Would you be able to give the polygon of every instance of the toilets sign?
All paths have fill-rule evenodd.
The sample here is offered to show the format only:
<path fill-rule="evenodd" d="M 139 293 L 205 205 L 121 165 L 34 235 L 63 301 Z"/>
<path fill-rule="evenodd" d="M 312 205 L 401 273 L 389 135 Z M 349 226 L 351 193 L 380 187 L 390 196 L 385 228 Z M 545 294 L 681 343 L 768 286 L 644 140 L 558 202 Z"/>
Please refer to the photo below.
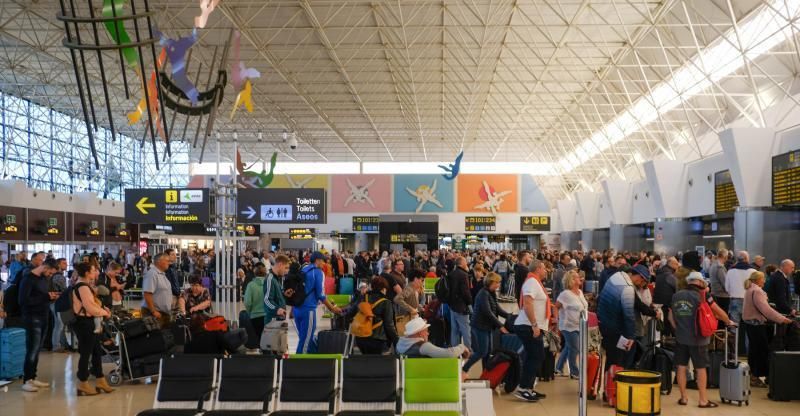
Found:
<path fill-rule="evenodd" d="M 324 189 L 306 188 L 290 189 L 269 188 L 265 189 L 251 188 L 238 190 L 237 203 L 237 221 L 243 223 L 313 224 L 326 224 L 326 197 Z"/>

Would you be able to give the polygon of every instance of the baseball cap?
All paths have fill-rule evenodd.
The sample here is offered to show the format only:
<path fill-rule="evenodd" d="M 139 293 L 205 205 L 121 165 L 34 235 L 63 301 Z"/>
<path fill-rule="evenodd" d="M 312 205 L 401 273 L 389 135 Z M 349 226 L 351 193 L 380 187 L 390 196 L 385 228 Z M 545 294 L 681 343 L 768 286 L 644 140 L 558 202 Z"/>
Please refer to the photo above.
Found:
<path fill-rule="evenodd" d="M 325 258 L 324 254 L 318 251 L 314 251 L 311 255 L 310 258 L 310 262 L 313 263 L 317 260 L 321 259 L 324 260 Z"/>
<path fill-rule="evenodd" d="M 647 267 L 643 265 L 639 264 L 632 267 L 630 272 L 633 273 L 637 274 L 649 281 L 650 279 L 650 273 Z"/>

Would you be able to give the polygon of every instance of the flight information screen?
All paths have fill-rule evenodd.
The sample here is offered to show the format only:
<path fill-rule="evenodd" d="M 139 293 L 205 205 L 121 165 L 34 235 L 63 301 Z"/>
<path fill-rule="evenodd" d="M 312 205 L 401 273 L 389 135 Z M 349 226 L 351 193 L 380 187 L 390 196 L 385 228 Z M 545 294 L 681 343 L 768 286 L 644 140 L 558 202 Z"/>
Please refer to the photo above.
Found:
<path fill-rule="evenodd" d="M 714 191 L 715 203 L 715 213 L 733 212 L 739 204 L 738 198 L 731 177 L 730 170 L 726 170 L 715 173 L 714 177 L 715 193 Z"/>
<path fill-rule="evenodd" d="M 775 206 L 800 205 L 800 149 L 772 157 L 772 204 Z"/>

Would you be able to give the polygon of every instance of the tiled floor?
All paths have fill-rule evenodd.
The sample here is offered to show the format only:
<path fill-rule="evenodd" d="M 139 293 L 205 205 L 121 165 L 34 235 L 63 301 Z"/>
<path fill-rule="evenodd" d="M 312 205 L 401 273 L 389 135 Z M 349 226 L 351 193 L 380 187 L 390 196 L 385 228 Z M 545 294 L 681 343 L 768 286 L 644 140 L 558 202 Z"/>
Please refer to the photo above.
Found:
<path fill-rule="evenodd" d="M 74 384 L 78 355 L 43 352 L 40 359 L 39 372 L 41 378 L 52 382 L 53 386 L 38 393 L 25 393 L 21 391 L 19 382 L 10 385 L 7 392 L 0 391 L 0 415 L 51 416 L 71 415 L 114 416 L 134 415 L 140 410 L 151 408 L 156 384 L 125 384 L 112 394 L 77 398 Z M 554 382 L 539 383 L 537 390 L 547 394 L 548 398 L 536 403 L 520 402 L 511 395 L 495 396 L 494 407 L 497 415 L 542 416 L 562 416 L 578 414 L 577 381 L 558 377 Z M 662 414 L 670 416 L 706 415 L 745 416 L 798 416 L 800 412 L 800 402 L 773 402 L 766 398 L 767 389 L 754 389 L 749 407 L 722 405 L 717 409 L 697 409 L 697 391 L 689 391 L 690 406 L 680 406 L 676 403 L 679 396 L 676 385 L 671 396 L 662 396 Z M 613 408 L 603 407 L 600 401 L 589 402 L 588 415 L 614 415 Z M 289 339 L 291 352 L 297 347 L 297 336 L 292 327 Z M 473 367 L 470 376 L 477 377 L 480 372 L 480 364 Z M 329 319 L 319 319 L 322 330 L 329 327 Z M 719 399 L 717 390 L 711 390 L 711 397 L 715 402 Z"/>
<path fill-rule="evenodd" d="M 53 382 L 53 387 L 37 393 L 25 393 L 21 391 L 19 382 L 10 385 L 8 392 L 0 392 L 0 415 L 45 416 L 76 415 L 118 416 L 134 415 L 139 411 L 151 407 L 156 384 L 125 384 L 112 394 L 77 398 L 74 389 L 74 371 L 77 364 L 77 355 L 43 353 L 40 362 L 40 376 Z M 558 377 L 556 381 L 540 384 L 536 389 L 548 394 L 548 398 L 535 404 L 519 402 L 509 395 L 495 396 L 494 405 L 497 415 L 541 416 L 577 414 L 577 382 Z M 696 415 L 718 415 L 733 416 L 742 415 L 797 416 L 800 411 L 800 402 L 780 403 L 766 400 L 766 389 L 754 389 L 749 408 L 724 405 L 717 409 L 697 409 L 696 391 L 690 391 L 690 406 L 677 406 L 677 388 L 671 396 L 663 397 L 662 414 L 671 416 Z M 590 402 L 589 415 L 614 415 L 613 409 L 601 406 L 599 402 Z M 715 389 L 711 396 L 716 398 L 717 394 Z"/>

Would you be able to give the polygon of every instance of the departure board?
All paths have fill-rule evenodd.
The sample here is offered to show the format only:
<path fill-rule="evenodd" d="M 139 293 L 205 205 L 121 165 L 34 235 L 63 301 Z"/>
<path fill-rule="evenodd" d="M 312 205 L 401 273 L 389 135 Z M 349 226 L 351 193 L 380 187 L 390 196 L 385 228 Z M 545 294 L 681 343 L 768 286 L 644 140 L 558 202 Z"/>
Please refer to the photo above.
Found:
<path fill-rule="evenodd" d="M 465 231 L 496 231 L 496 217 L 492 216 L 466 216 L 465 219 Z"/>
<path fill-rule="evenodd" d="M 772 206 L 800 205 L 800 149 L 772 157 Z"/>
<path fill-rule="evenodd" d="M 730 170 L 723 170 L 725 171 L 716 172 L 714 176 L 715 192 L 714 191 L 715 203 L 715 213 L 733 212 L 739 205 L 739 201 L 731 178 Z"/>

